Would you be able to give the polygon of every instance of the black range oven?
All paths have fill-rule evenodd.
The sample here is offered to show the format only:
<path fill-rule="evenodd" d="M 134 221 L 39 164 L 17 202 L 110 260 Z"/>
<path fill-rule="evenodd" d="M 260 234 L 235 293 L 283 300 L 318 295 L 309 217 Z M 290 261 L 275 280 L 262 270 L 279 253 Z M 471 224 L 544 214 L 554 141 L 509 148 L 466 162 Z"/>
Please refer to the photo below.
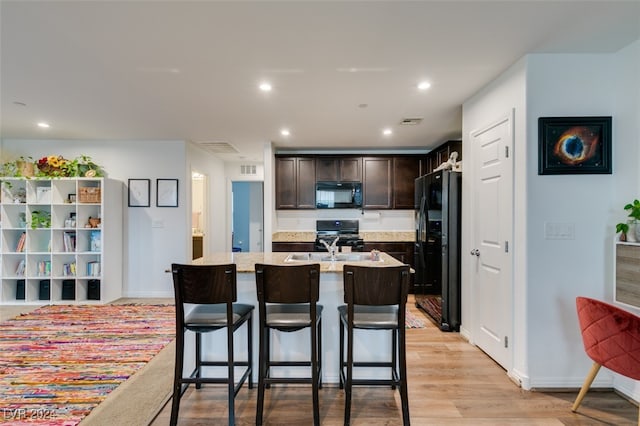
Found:
<path fill-rule="evenodd" d="M 359 220 L 316 220 L 316 238 L 314 246 L 315 251 L 327 251 L 326 246 L 321 242 L 323 241 L 330 245 L 338 238 L 336 244 L 342 252 L 342 247 L 350 247 L 352 251 L 363 251 L 364 247 L 364 242 L 359 233 Z"/>

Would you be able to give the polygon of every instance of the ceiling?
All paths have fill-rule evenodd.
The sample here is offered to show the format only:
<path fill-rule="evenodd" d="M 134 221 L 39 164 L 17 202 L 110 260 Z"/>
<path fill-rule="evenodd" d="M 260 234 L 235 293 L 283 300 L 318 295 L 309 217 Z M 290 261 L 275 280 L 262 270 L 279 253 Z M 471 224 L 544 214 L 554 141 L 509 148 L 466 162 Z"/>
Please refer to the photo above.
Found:
<path fill-rule="evenodd" d="M 640 38 L 640 1 L 408 1 L 233 1 L 0 1 L 0 56 L 1 138 L 6 139 L 188 140 L 198 143 L 228 144 L 234 152 L 222 155 L 226 160 L 261 161 L 264 144 L 272 141 L 276 149 L 357 150 L 427 150 L 449 139 L 461 137 L 461 103 L 527 53 L 612 53 Z M 261 92 L 257 85 L 268 80 L 274 88 L 269 93 Z M 430 81 L 430 89 L 421 92 L 415 87 L 421 81 Z M 422 119 L 419 124 L 401 125 L 402 119 Z M 48 130 L 35 127 L 40 120 L 50 123 Z M 286 127 L 292 133 L 286 137 L 279 132 Z M 391 136 L 381 134 L 386 127 L 392 130 Z"/>

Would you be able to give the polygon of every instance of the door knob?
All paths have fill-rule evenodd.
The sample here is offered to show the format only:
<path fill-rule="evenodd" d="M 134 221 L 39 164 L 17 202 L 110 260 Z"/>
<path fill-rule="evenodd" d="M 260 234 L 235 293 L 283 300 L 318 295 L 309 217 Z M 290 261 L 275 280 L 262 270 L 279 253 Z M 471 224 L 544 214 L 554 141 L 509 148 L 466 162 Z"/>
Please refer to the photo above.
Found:
<path fill-rule="evenodd" d="M 475 249 L 471 250 L 470 254 L 473 255 L 478 256 L 480 255 L 480 251 L 478 249 Z"/>

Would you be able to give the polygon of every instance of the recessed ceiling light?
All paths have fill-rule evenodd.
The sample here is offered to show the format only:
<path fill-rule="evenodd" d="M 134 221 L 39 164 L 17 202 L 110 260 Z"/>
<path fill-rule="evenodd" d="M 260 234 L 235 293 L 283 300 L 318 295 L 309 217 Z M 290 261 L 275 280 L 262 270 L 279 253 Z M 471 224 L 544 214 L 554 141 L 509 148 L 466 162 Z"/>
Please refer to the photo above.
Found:
<path fill-rule="evenodd" d="M 48 123 L 44 122 L 41 122 L 37 123 L 37 126 L 41 128 L 48 128 L 51 126 Z"/>
<path fill-rule="evenodd" d="M 282 129 L 280 133 L 281 133 L 282 136 L 288 136 L 290 135 L 290 131 L 287 129 Z"/>
<path fill-rule="evenodd" d="M 260 84 L 259 87 L 261 91 L 268 92 L 272 90 L 272 86 L 271 84 L 267 82 L 264 82 Z"/>
<path fill-rule="evenodd" d="M 383 134 L 387 136 L 392 134 L 392 130 L 389 128 L 387 128 L 383 130 Z"/>
<path fill-rule="evenodd" d="M 431 86 L 431 84 L 429 82 L 425 81 L 418 83 L 417 88 L 420 90 L 426 90 L 430 88 Z"/>

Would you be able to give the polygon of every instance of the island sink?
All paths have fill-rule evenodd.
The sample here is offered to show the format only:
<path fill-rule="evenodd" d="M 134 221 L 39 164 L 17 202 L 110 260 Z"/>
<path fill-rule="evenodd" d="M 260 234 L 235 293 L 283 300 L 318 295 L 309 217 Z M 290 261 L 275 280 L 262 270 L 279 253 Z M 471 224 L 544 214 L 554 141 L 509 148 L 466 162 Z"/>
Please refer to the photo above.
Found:
<path fill-rule="evenodd" d="M 371 253 L 339 253 L 335 255 L 333 260 L 330 254 L 321 252 L 309 252 L 307 253 L 293 253 L 287 256 L 284 261 L 287 262 L 323 262 L 328 261 L 354 262 L 373 261 Z M 382 262 L 382 258 L 377 258 L 376 262 Z"/>

